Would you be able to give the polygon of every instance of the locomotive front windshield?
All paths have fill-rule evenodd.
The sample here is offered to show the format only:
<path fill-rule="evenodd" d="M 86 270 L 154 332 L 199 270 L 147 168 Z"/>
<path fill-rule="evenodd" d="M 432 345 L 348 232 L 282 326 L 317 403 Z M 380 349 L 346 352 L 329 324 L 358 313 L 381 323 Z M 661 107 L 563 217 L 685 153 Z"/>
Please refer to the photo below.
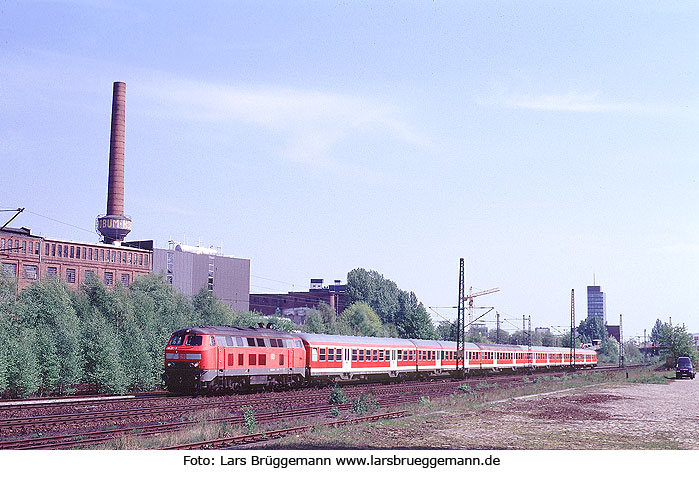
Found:
<path fill-rule="evenodd" d="M 180 334 L 182 335 L 175 334 L 177 335 L 173 335 L 169 343 L 170 345 L 179 346 L 184 344 L 190 346 L 202 346 L 202 335 L 188 335 Z"/>
<path fill-rule="evenodd" d="M 190 335 L 186 337 L 186 342 L 185 344 L 189 346 L 201 346 L 202 344 L 202 336 L 198 335 Z"/>

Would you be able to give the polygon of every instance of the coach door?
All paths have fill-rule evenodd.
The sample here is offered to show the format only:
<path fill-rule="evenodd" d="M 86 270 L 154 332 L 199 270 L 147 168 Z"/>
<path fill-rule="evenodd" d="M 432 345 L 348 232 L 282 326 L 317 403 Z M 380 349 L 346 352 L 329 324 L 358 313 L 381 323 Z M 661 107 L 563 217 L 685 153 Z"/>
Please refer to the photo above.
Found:
<path fill-rule="evenodd" d="M 350 352 L 350 348 L 342 348 L 343 353 L 342 370 L 343 372 L 347 372 L 351 370 Z"/>

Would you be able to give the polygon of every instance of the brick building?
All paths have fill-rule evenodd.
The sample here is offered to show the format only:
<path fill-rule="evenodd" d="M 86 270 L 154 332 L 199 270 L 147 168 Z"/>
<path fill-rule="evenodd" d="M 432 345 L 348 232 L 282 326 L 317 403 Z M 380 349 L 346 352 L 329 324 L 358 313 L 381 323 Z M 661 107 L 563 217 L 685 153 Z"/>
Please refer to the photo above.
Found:
<path fill-rule="evenodd" d="M 108 286 L 120 282 L 127 287 L 137 276 L 150 273 L 152 262 L 152 251 L 122 245 L 96 244 L 76 241 L 52 239 L 32 234 L 29 228 L 5 228 L 0 229 L 0 257 L 1 273 L 17 279 L 19 291 L 33 282 L 49 278 L 59 278 L 76 287 L 89 277 L 96 277 Z"/>
<path fill-rule="evenodd" d="M 303 309 L 316 308 L 320 302 L 328 304 L 338 315 L 345 309 L 345 299 L 346 285 L 342 285 L 338 279 L 333 285 L 325 287 L 322 279 L 311 279 L 311 286 L 308 291 L 303 291 L 283 293 L 253 293 L 249 294 L 250 301 L 249 305 L 250 311 L 255 311 L 267 315 L 280 314 L 291 319 L 298 324 L 303 324 L 306 318 Z"/>

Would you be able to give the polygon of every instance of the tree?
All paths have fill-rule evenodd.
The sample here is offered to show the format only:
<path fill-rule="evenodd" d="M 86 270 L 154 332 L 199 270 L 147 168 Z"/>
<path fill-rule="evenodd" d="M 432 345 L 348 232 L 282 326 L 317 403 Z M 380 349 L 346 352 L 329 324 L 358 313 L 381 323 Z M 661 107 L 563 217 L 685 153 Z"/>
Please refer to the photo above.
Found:
<path fill-rule="evenodd" d="M 36 353 L 39 359 L 38 364 L 39 374 L 42 379 L 40 387 L 44 390 L 57 388 L 60 393 L 78 383 L 82 373 L 79 343 L 80 321 L 74 308 L 73 293 L 64 282 L 57 280 L 48 280 L 33 283 L 21 292 L 17 301 L 17 321 L 36 332 Z"/>
<path fill-rule="evenodd" d="M 369 305 L 363 302 L 355 302 L 348 308 L 344 310 L 339 319 L 340 326 L 347 334 L 361 336 L 381 336 L 383 331 L 381 321 L 378 316 Z"/>
<path fill-rule="evenodd" d="M 359 268 L 348 272 L 346 291 L 348 302 L 363 302 L 369 305 L 376 313 L 383 324 L 387 326 L 389 331 L 396 331 L 399 337 L 408 338 L 435 339 L 437 335 L 429 315 L 414 293 L 400 290 L 395 282 L 387 279 L 375 271 L 369 271 Z"/>
<path fill-rule="evenodd" d="M 662 326 L 658 341 L 661 353 L 662 354 L 672 358 L 675 363 L 678 357 L 687 356 L 692 358 L 696 363 L 696 351 L 691 334 L 689 334 L 684 326 L 673 326 L 665 322 Z"/>
<path fill-rule="evenodd" d="M 604 345 L 608 339 L 609 335 L 602 319 L 598 317 L 589 317 L 582 321 L 576 329 L 583 343 L 591 343 L 597 339 L 601 341 L 601 345 Z"/>
<path fill-rule="evenodd" d="M 222 301 L 215 296 L 212 291 L 202 288 L 194 297 L 192 302 L 197 320 L 200 324 L 207 325 L 212 325 L 229 326 L 238 324 L 238 319 L 235 313 Z"/>

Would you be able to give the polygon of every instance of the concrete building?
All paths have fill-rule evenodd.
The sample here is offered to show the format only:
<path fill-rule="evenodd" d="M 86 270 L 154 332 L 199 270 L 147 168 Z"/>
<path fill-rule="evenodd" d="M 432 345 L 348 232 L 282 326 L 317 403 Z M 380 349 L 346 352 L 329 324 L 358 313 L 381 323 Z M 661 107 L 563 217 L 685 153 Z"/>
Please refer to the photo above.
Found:
<path fill-rule="evenodd" d="M 216 249 L 185 245 L 171 241 L 168 249 L 153 248 L 153 271 L 164 275 L 169 283 L 185 295 L 192 297 L 204 289 L 213 293 L 215 297 L 222 301 L 236 311 L 245 312 L 249 310 L 250 270 L 250 260 L 221 255 Z"/>

